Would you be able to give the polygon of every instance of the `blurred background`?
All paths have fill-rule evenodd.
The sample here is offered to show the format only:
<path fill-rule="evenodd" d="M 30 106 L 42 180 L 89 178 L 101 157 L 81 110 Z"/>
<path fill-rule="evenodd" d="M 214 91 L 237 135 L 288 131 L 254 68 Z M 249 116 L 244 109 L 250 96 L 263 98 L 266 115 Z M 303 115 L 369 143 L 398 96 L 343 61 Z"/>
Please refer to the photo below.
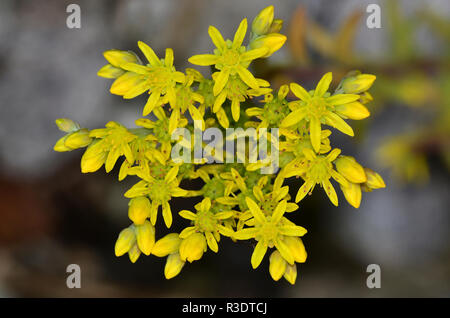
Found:
<path fill-rule="evenodd" d="M 255 0 L 128 0 L 69 1 L 53 0 L 1 0 L 0 6 L 0 179 L 0 297 L 169 297 L 174 296 L 223 297 L 450 297 L 450 177 L 450 4 L 448 0 L 409 1 Z M 167 282 L 163 276 L 165 259 L 142 256 L 135 265 L 126 257 L 114 257 L 114 245 L 118 232 L 129 224 L 124 193 L 136 180 L 117 182 L 118 168 L 108 175 L 102 170 L 92 174 L 81 174 L 79 163 L 83 151 L 56 153 L 51 148 L 62 134 L 53 122 L 56 118 L 69 117 L 89 128 L 103 127 L 110 119 L 132 127 L 145 102 L 144 96 L 129 101 L 109 93 L 110 81 L 97 77 L 96 72 L 105 62 L 101 52 L 113 48 L 138 52 L 137 41 L 141 40 L 151 45 L 160 56 L 166 47 L 174 48 L 176 69 L 188 68 L 187 57 L 213 49 L 207 33 L 208 25 L 213 24 L 227 37 L 231 37 L 242 17 L 252 18 L 269 4 L 275 5 L 275 16 L 286 20 L 282 32 L 288 36 L 287 44 L 269 59 L 254 64 L 254 74 L 270 81 L 273 88 L 295 80 L 311 90 L 326 71 L 333 71 L 336 81 L 354 68 L 378 77 L 371 91 L 375 100 L 368 105 L 373 116 L 361 123 L 353 122 L 358 138 L 349 138 L 342 134 L 333 134 L 332 142 L 363 164 L 379 172 L 386 182 L 388 188 L 364 194 L 361 207 L 355 210 L 340 196 L 341 205 L 335 209 L 320 190 L 304 201 L 293 220 L 309 230 L 304 239 L 309 258 L 299 269 L 296 286 L 291 286 L 285 281 L 273 282 L 268 273 L 268 259 L 255 271 L 250 266 L 251 246 L 222 240 L 219 254 L 208 252 L 201 261 L 185 266 L 180 275 Z M 67 289 L 66 284 L 66 266 L 80 264 L 82 289 Z M 381 289 L 367 289 L 366 266 L 379 263 L 381 270 Z M 72 2 L 81 6 L 81 29 L 68 29 L 66 8 Z M 366 8 L 372 2 L 381 6 L 381 29 L 368 29 Z M 185 207 L 182 202 L 174 202 L 177 211 Z"/>

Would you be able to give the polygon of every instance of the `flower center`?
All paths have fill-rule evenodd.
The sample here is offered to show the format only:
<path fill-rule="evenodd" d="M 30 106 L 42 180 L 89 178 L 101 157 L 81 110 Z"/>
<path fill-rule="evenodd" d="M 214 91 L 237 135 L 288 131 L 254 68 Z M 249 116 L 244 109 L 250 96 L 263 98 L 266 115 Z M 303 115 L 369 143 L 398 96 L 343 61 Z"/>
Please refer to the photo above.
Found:
<path fill-rule="evenodd" d="M 313 97 L 309 102 L 307 106 L 309 113 L 314 116 L 318 118 L 322 117 L 327 111 L 327 105 L 325 101 L 322 97 Z"/>
<path fill-rule="evenodd" d="M 311 166 L 307 173 L 309 178 L 316 181 L 316 183 L 318 183 L 322 181 L 331 177 L 332 164 L 327 160 L 325 156 L 318 156 L 312 163 L 311 161 Z"/>
<path fill-rule="evenodd" d="M 217 222 L 218 221 L 214 218 L 214 214 L 210 211 L 208 211 L 204 212 L 201 211 L 197 212 L 197 217 L 195 221 L 195 225 L 200 231 L 205 232 L 213 232 L 215 229 Z"/>
<path fill-rule="evenodd" d="M 261 229 L 257 238 L 255 238 L 259 241 L 261 239 L 265 240 L 267 242 L 273 242 L 276 238 L 278 234 L 277 226 L 269 222 L 267 222 L 261 226 Z"/>
<path fill-rule="evenodd" d="M 150 184 L 149 189 L 149 197 L 150 197 L 152 201 L 160 202 L 164 202 L 170 200 L 170 188 L 168 184 L 163 180 L 156 180 Z"/>
<path fill-rule="evenodd" d="M 239 65 L 240 58 L 240 54 L 234 50 L 227 50 L 223 55 L 223 64 L 227 66 L 236 66 L 238 63 Z"/>
<path fill-rule="evenodd" d="M 224 196 L 225 186 L 223 180 L 222 180 L 218 178 L 214 177 L 204 185 L 202 189 L 205 197 L 208 197 L 213 200 Z"/>

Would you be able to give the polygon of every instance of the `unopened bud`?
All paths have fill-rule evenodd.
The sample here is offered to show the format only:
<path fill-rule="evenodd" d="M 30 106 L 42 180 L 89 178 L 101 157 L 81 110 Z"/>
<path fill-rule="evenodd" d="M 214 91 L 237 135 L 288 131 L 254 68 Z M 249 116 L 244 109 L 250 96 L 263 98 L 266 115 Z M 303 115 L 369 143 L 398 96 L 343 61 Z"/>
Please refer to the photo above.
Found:
<path fill-rule="evenodd" d="M 367 180 L 366 175 L 362 166 L 358 163 L 356 161 L 353 157 L 349 156 L 341 156 L 334 161 L 337 171 L 345 177 L 349 181 L 355 183 L 362 183 Z"/>
<path fill-rule="evenodd" d="M 348 203 L 355 208 L 359 208 L 361 202 L 362 194 L 361 190 L 361 186 L 362 185 L 350 182 L 349 181 L 348 186 L 343 187 L 345 186 L 340 185 L 340 187 Z"/>
<path fill-rule="evenodd" d="M 376 76 L 371 74 L 359 74 L 355 76 L 354 76 L 344 79 L 343 84 L 342 82 L 342 87 L 345 93 L 356 94 L 358 94 L 367 91 L 372 85 L 376 78 Z"/>
<path fill-rule="evenodd" d="M 178 252 L 179 247 L 181 242 L 181 240 L 179 237 L 178 233 L 170 233 L 157 241 L 154 245 L 152 250 L 152 254 L 158 257 L 164 257 L 168 255 L 173 253 Z"/>
<path fill-rule="evenodd" d="M 127 228 L 126 228 L 120 232 L 117 240 L 115 246 L 115 255 L 117 256 L 121 256 L 128 252 L 132 247 L 136 241 L 134 229 L 133 227 L 129 227 Z"/>
<path fill-rule="evenodd" d="M 367 180 L 365 184 L 367 186 L 372 189 L 386 188 L 384 187 L 386 186 L 384 181 L 380 175 L 374 171 L 368 168 L 364 168 L 365 172 L 367 176 Z"/>
<path fill-rule="evenodd" d="M 70 119 L 66 118 L 58 118 L 60 119 L 56 119 L 55 122 L 59 129 L 64 132 L 71 133 L 69 132 L 74 132 L 80 129 L 81 128 L 79 124 L 76 122 Z"/>
<path fill-rule="evenodd" d="M 271 5 L 260 11 L 258 15 L 255 18 L 252 23 L 252 32 L 257 35 L 265 35 L 269 30 L 272 24 L 274 17 L 274 9 L 273 5 Z"/>
<path fill-rule="evenodd" d="M 143 224 L 146 219 L 150 216 L 151 206 L 151 204 L 148 198 L 141 196 L 142 197 L 137 197 L 130 200 L 129 202 L 128 217 L 137 225 Z"/>
<path fill-rule="evenodd" d="M 140 250 L 146 255 L 150 255 L 150 254 L 155 243 L 155 229 L 153 225 L 147 220 L 140 225 L 137 225 L 135 230 L 137 242 L 137 244 Z"/>
<path fill-rule="evenodd" d="M 270 34 L 258 37 L 254 40 L 251 42 L 250 47 L 252 49 L 256 49 L 261 47 L 265 47 L 268 49 L 267 53 L 262 57 L 268 57 L 281 48 L 284 44 L 286 40 L 287 39 L 285 35 L 280 34 L 276 33 L 272 33 Z"/>
<path fill-rule="evenodd" d="M 288 264 L 285 271 L 284 277 L 290 284 L 294 285 L 296 281 L 297 275 L 297 268 L 296 264 L 290 265 Z"/>
<path fill-rule="evenodd" d="M 181 271 L 184 266 L 185 262 L 181 259 L 179 253 L 173 253 L 175 254 L 170 254 L 167 259 L 164 271 L 164 274 L 166 279 L 170 279 L 178 275 Z"/>
<path fill-rule="evenodd" d="M 269 272 L 273 280 L 277 281 L 284 275 L 286 268 L 287 264 L 286 260 L 282 257 L 278 250 L 275 250 L 271 255 L 269 259 L 270 264 L 269 267 Z"/>
<path fill-rule="evenodd" d="M 370 112 L 369 111 L 364 105 L 359 102 L 355 101 L 357 102 L 353 102 L 341 105 L 337 105 L 335 108 L 336 111 L 347 118 L 355 120 L 360 120 L 366 118 L 370 116 Z"/>
<path fill-rule="evenodd" d="M 181 260 L 186 261 L 186 260 L 191 263 L 202 258 L 203 254 L 207 248 L 207 244 L 205 236 L 201 233 L 194 233 L 182 240 L 179 250 Z"/>
<path fill-rule="evenodd" d="M 305 262 L 307 257 L 307 253 L 303 243 L 301 239 L 299 237 L 291 236 L 286 236 L 283 241 L 289 249 L 294 258 L 295 262 L 301 263 Z"/>
<path fill-rule="evenodd" d="M 92 141 L 94 139 L 89 136 L 89 130 L 87 129 L 81 129 L 68 135 L 64 142 L 65 146 L 72 149 L 76 149 L 88 146 Z"/>

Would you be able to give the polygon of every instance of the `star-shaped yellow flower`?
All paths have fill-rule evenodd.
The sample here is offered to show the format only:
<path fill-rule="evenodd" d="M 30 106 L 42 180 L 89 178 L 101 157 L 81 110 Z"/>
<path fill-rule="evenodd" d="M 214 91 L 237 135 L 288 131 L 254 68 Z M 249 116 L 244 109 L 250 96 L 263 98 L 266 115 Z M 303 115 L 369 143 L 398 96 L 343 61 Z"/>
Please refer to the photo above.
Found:
<path fill-rule="evenodd" d="M 298 108 L 289 114 L 281 123 L 281 127 L 287 127 L 295 125 L 303 120 L 308 121 L 311 142 L 315 151 L 319 153 L 321 140 L 321 124 L 326 124 L 333 127 L 350 136 L 354 136 L 353 130 L 338 114 L 335 109 L 336 106 L 350 103 L 358 100 L 361 96 L 354 94 L 338 94 L 330 96 L 330 93 L 327 92 L 332 80 L 332 73 L 328 72 L 322 78 L 314 91 L 308 92 L 301 86 L 295 83 L 291 83 L 290 87 L 295 96 L 299 98 Z"/>
<path fill-rule="evenodd" d="M 233 42 L 229 39 L 225 41 L 218 29 L 210 25 L 208 32 L 214 45 L 218 48 L 214 50 L 214 54 L 206 54 L 196 55 L 189 58 L 189 62 L 196 65 L 206 66 L 213 65 L 220 71 L 215 80 L 213 91 L 215 97 L 220 93 L 227 83 L 230 75 L 238 74 L 242 81 L 250 87 L 257 90 L 259 87 L 257 80 L 247 69 L 251 61 L 265 55 L 268 49 L 265 46 L 257 49 L 248 50 L 242 45 L 247 29 L 247 19 L 243 19 L 240 24 L 234 36 Z"/>

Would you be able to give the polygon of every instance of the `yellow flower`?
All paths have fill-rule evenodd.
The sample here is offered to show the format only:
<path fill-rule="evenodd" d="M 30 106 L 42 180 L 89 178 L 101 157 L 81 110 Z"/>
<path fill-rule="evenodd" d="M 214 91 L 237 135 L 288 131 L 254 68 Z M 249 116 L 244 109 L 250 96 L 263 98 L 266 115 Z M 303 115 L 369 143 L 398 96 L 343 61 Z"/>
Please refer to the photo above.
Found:
<path fill-rule="evenodd" d="M 350 136 L 354 135 L 353 129 L 340 117 L 335 108 L 336 106 L 354 102 L 359 99 L 359 95 L 353 94 L 338 94 L 330 96 L 327 91 L 332 80 L 332 73 L 330 72 L 324 75 L 313 92 L 308 93 L 303 87 L 295 83 L 291 83 L 290 87 L 295 96 L 299 98 L 298 108 L 289 114 L 282 122 L 281 127 L 288 127 L 296 124 L 303 120 L 309 123 L 309 129 L 311 141 L 313 148 L 318 153 L 320 149 L 321 125 L 323 123 L 333 127 Z"/>
<path fill-rule="evenodd" d="M 150 218 L 152 225 L 156 224 L 158 208 L 162 204 L 162 213 L 166 226 L 170 228 L 172 221 L 172 214 L 169 201 L 172 197 L 177 197 L 184 196 L 187 191 L 178 187 L 179 181 L 177 180 L 177 176 L 179 168 L 178 166 L 174 166 L 167 172 L 163 178 L 155 178 L 148 172 L 141 170 L 136 173 L 142 180 L 137 183 L 128 190 L 124 195 L 126 198 L 132 198 L 142 196 L 148 196 L 152 202 L 151 207 Z"/>
<path fill-rule="evenodd" d="M 106 124 L 106 128 L 91 130 L 89 136 L 92 137 L 101 139 L 101 140 L 87 149 L 85 154 L 87 158 L 96 156 L 104 152 L 108 152 L 108 154 L 105 163 L 105 168 L 106 172 L 110 172 L 120 156 L 124 155 L 129 162 L 134 162 L 134 156 L 129 144 L 132 141 L 138 137 L 130 132 L 127 128 L 116 122 L 111 121 Z"/>
<path fill-rule="evenodd" d="M 302 170 L 306 162 L 305 157 L 303 150 L 308 149 L 313 150 L 309 135 L 305 128 L 301 129 L 298 129 L 298 133 L 292 132 L 286 133 L 285 131 L 286 141 L 280 142 L 279 147 L 282 155 L 285 153 L 290 154 L 290 160 L 283 166 L 283 170 L 282 174 L 287 178 L 295 175 L 299 175 L 304 172 L 297 173 Z M 321 130 L 321 141 L 320 148 L 318 153 L 323 154 L 328 153 L 331 149 L 329 137 L 331 134 L 331 130 Z"/>
<path fill-rule="evenodd" d="M 268 248 L 275 246 L 285 260 L 290 264 L 294 264 L 294 257 L 287 245 L 283 241 L 284 236 L 303 236 L 307 231 L 302 227 L 295 225 L 284 217 L 283 216 L 286 211 L 288 201 L 284 200 L 279 203 L 274 210 L 271 216 L 265 216 L 258 204 L 250 198 L 246 198 L 247 204 L 255 220 L 255 224 L 253 227 L 245 228 L 236 232 L 234 236 L 236 239 L 243 240 L 247 240 L 253 238 L 258 241 L 251 258 L 251 263 L 253 268 L 257 268 L 261 262 Z"/>
<path fill-rule="evenodd" d="M 211 201 L 208 197 L 195 206 L 197 214 L 187 210 L 183 210 L 178 213 L 184 218 L 192 221 L 193 225 L 184 229 L 180 234 L 180 238 L 185 239 L 195 233 L 199 233 L 205 236 L 208 247 L 214 252 L 218 253 L 218 245 L 217 243 L 220 239 L 220 234 L 230 237 L 234 234 L 231 230 L 222 225 L 222 221 L 233 217 L 234 213 L 233 211 L 229 211 L 214 213 L 211 209 Z"/>
<path fill-rule="evenodd" d="M 221 124 L 224 128 L 228 128 L 228 124 L 222 124 L 220 116 L 224 115 L 223 105 L 227 99 L 231 101 L 231 113 L 234 121 L 238 121 L 240 117 L 240 103 L 245 101 L 246 99 L 263 95 L 268 93 L 272 90 L 266 86 L 270 85 L 267 81 L 260 79 L 256 79 L 259 87 L 258 89 L 250 88 L 238 75 L 230 75 L 227 82 L 222 90 L 216 98 L 212 109 Z M 217 79 L 221 74 L 217 72 L 212 75 L 213 79 Z"/>
<path fill-rule="evenodd" d="M 305 156 L 307 160 L 304 166 L 304 175 L 302 175 L 305 181 L 298 191 L 296 197 L 295 201 L 298 202 L 304 198 L 308 192 L 312 192 L 316 184 L 320 184 L 323 188 L 332 203 L 336 206 L 338 205 L 338 198 L 334 188 L 329 179 L 332 178 L 342 185 L 347 186 L 348 182 L 345 178 L 334 169 L 332 163 L 337 157 L 340 154 L 341 150 L 336 148 L 331 151 L 327 156 L 321 155 L 316 155 L 312 150 L 308 149 L 303 150 Z"/>
<path fill-rule="evenodd" d="M 264 99 L 264 103 L 265 103 L 263 107 L 253 107 L 245 109 L 248 116 L 254 116 L 261 121 L 257 126 L 257 128 L 276 128 L 280 127 L 282 121 L 289 113 L 288 103 L 286 99 L 287 94 L 289 93 L 289 89 L 288 85 L 282 85 L 278 91 L 277 95 L 275 96 L 271 94 L 266 94 Z"/>
<path fill-rule="evenodd" d="M 248 197 L 248 192 L 245 201 L 247 197 L 255 199 L 258 205 L 265 216 L 270 216 L 273 212 L 278 204 L 283 200 L 290 200 L 291 198 L 289 194 L 289 187 L 287 186 L 281 187 L 283 182 L 282 175 L 278 175 L 277 179 L 274 183 L 272 191 L 264 193 L 262 185 L 257 185 L 253 187 L 253 195 Z M 238 230 L 242 229 L 244 225 L 253 225 L 252 221 L 254 221 L 253 215 L 250 210 L 246 211 L 239 215 L 239 221 L 237 225 Z M 286 205 L 286 212 L 292 212 L 298 210 L 298 205 L 289 201 Z"/>
<path fill-rule="evenodd" d="M 251 61 L 260 57 L 267 53 L 267 48 L 263 48 L 248 50 L 242 45 L 247 29 L 247 19 L 243 19 L 240 24 L 234 36 L 233 41 L 229 40 L 225 41 L 219 31 L 214 27 L 210 25 L 208 32 L 214 45 L 218 48 L 214 50 L 214 54 L 208 54 L 196 55 L 189 58 L 189 62 L 196 65 L 206 66 L 213 65 L 220 71 L 215 80 L 213 91 L 215 96 L 219 94 L 228 82 L 230 75 L 238 75 L 246 85 L 254 89 L 260 88 L 258 82 L 255 78 L 247 69 Z"/>
<path fill-rule="evenodd" d="M 167 94 L 169 101 L 175 101 L 176 97 L 175 89 L 176 83 L 183 83 L 186 77 L 183 73 L 176 71 L 173 65 L 174 58 L 172 49 L 166 49 L 165 58 L 160 60 L 149 46 L 143 42 L 139 41 L 138 45 L 150 64 L 145 65 L 141 65 L 134 62 L 121 64 L 121 67 L 129 72 L 120 76 L 116 81 L 111 88 L 111 93 L 121 95 L 126 99 L 130 99 L 140 95 L 147 91 L 150 95 L 144 108 L 144 116 L 160 102 L 160 97 Z"/>

